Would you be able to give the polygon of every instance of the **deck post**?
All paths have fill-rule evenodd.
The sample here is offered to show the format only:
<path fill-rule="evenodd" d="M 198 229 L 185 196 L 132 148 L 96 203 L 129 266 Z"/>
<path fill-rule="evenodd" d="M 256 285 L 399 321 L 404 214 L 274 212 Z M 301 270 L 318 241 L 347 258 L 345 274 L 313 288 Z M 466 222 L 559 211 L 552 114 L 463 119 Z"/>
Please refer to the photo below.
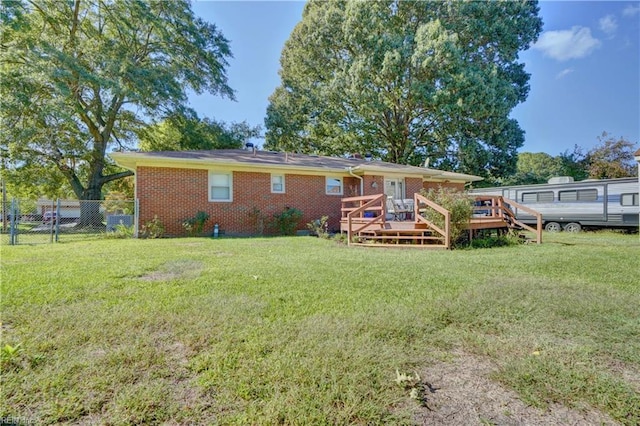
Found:
<path fill-rule="evenodd" d="M 541 244 L 542 242 L 542 215 L 538 213 L 537 216 L 537 228 L 536 230 L 537 244 Z"/>

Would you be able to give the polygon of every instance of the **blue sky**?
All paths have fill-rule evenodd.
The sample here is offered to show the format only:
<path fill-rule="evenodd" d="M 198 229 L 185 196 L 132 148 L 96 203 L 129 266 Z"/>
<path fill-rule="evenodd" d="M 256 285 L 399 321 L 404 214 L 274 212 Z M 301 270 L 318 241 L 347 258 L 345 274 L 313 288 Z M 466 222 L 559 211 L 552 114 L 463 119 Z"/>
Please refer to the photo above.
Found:
<path fill-rule="evenodd" d="M 578 145 L 587 150 L 598 143 L 598 137 L 605 131 L 616 137 L 623 137 L 637 144 L 640 139 L 640 2 L 580 1 L 541 1 L 540 6 L 544 27 L 538 42 L 519 56 L 531 75 L 530 84 L 531 88 L 527 101 L 514 109 L 512 115 L 525 131 L 525 145 L 519 152 L 544 152 L 557 155 Z M 236 102 L 208 95 L 190 96 L 191 104 L 200 115 L 225 121 L 246 121 L 253 125 L 264 125 L 268 98 L 280 82 L 278 74 L 280 53 L 293 28 L 301 18 L 304 1 L 211 1 L 197 0 L 191 5 L 197 15 L 216 25 L 230 42 L 233 55 L 227 70 L 230 85 L 236 92 Z"/>

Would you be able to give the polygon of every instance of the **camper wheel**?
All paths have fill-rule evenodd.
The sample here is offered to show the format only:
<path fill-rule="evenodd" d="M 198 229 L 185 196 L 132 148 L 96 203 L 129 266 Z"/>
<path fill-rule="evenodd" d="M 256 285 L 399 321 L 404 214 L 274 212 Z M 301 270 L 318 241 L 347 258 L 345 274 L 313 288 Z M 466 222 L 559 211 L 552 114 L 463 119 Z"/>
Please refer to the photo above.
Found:
<path fill-rule="evenodd" d="M 580 224 L 579 223 L 571 222 L 573 223 L 569 223 L 564 226 L 564 231 L 567 232 L 576 233 L 580 232 L 582 228 Z"/>
<path fill-rule="evenodd" d="M 555 222 L 548 222 L 545 226 L 545 230 L 549 232 L 560 232 L 562 228 L 561 227 L 559 223 Z"/>

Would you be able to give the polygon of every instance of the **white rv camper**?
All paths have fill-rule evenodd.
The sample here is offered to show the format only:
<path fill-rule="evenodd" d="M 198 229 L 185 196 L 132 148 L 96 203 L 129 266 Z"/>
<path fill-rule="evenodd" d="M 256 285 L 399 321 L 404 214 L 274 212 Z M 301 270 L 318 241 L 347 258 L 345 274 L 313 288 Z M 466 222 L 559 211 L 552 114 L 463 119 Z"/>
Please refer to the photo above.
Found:
<path fill-rule="evenodd" d="M 583 228 L 616 228 L 637 229 L 639 225 L 639 187 L 638 178 L 628 178 L 576 181 L 569 177 L 551 178 L 547 184 L 509 186 L 473 189 L 469 193 L 481 195 L 499 195 L 527 206 L 541 213 L 546 231 L 557 231 L 578 232 Z M 514 208 L 517 219 L 525 223 L 535 223 L 536 218 Z"/>

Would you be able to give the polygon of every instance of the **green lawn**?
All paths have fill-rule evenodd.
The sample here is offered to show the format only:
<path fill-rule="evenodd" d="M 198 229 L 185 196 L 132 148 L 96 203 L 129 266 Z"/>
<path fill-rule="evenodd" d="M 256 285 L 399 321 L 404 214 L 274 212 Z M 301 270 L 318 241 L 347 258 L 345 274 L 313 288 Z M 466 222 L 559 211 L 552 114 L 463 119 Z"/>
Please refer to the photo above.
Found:
<path fill-rule="evenodd" d="M 70 423 L 101 424 L 410 424 L 418 402 L 410 398 L 408 390 L 395 384 L 396 371 L 410 373 L 463 352 L 493 360 L 500 367 L 493 379 L 516 391 L 524 402 L 541 408 L 555 402 L 577 409 L 592 407 L 627 425 L 640 424 L 640 241 L 638 235 L 587 233 L 575 235 L 545 235 L 545 244 L 475 250 L 427 251 L 412 249 L 350 248 L 332 241 L 306 237 L 242 239 L 103 240 L 30 246 L 2 246 L 2 392 L 0 416 L 15 416 L 40 424 Z"/>

